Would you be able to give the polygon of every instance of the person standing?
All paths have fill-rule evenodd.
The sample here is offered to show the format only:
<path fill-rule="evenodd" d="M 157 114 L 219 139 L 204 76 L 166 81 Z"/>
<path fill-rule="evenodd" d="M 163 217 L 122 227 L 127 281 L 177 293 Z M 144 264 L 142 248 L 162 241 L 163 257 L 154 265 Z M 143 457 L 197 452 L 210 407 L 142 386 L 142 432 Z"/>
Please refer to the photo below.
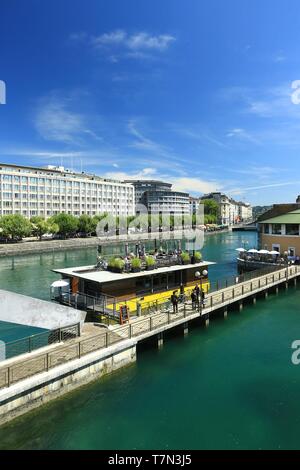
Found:
<path fill-rule="evenodd" d="M 178 313 L 178 296 L 176 295 L 176 291 L 173 291 L 173 293 L 171 297 L 171 301 L 173 308 L 173 313 Z"/>
<path fill-rule="evenodd" d="M 195 288 L 196 298 L 197 296 L 197 301 L 199 304 L 200 297 L 201 291 L 200 293 L 200 288 L 198 284 L 196 284 Z"/>
<path fill-rule="evenodd" d="M 205 292 L 202 288 L 200 293 L 201 301 L 201 305 L 203 309 L 205 306 L 206 301 L 205 298 Z"/>
<path fill-rule="evenodd" d="M 191 294 L 192 305 L 192 309 L 195 310 L 197 306 L 197 295 L 195 290 L 193 290 Z"/>

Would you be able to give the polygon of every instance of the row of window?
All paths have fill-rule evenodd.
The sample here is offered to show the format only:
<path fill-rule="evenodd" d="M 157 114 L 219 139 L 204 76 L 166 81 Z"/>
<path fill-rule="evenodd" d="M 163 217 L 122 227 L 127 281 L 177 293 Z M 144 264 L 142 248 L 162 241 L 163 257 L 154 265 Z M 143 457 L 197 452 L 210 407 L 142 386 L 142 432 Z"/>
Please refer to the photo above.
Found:
<path fill-rule="evenodd" d="M 29 177 L 8 175 L 0 175 L 0 177 L 2 176 L 2 181 L 9 183 L 19 183 L 47 185 L 52 186 L 71 187 L 96 189 L 100 187 L 107 188 L 110 190 L 116 191 L 133 192 L 133 187 L 127 186 L 123 186 L 104 184 L 102 182 L 96 183 L 89 183 L 74 181 L 68 181 L 53 179 L 43 178 Z"/>
<path fill-rule="evenodd" d="M 264 224 L 264 233 L 267 234 L 282 235 L 283 231 L 282 230 L 282 224 L 268 224 Z M 286 235 L 290 235 L 299 236 L 299 224 L 285 224 L 285 233 Z M 270 225 L 271 225 L 271 229 L 270 230 Z"/>

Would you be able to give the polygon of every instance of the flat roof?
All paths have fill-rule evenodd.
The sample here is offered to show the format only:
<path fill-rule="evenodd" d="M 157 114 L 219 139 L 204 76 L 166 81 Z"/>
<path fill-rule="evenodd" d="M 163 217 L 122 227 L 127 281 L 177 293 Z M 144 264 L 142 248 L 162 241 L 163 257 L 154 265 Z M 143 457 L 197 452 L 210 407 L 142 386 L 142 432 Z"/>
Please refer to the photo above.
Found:
<path fill-rule="evenodd" d="M 6 163 L 0 163 L 0 172 L 2 169 L 2 167 L 9 168 L 16 170 L 31 170 L 37 172 L 41 172 L 50 174 L 55 173 L 59 176 L 66 177 L 66 176 L 71 177 L 78 179 L 80 178 L 106 182 L 111 183 L 115 183 L 128 186 L 129 184 L 120 180 L 102 177 L 95 174 L 88 173 L 84 172 L 78 172 L 65 168 L 59 169 L 59 167 L 51 168 L 37 166 L 37 167 L 33 166 L 29 166 Z"/>
<path fill-rule="evenodd" d="M 97 282 L 102 284 L 111 282 L 124 280 L 134 278 L 138 278 L 164 273 L 174 272 L 180 270 L 185 270 L 193 268 L 198 269 L 196 268 L 206 267 L 217 263 L 204 261 L 200 263 L 181 265 L 177 265 L 165 267 L 158 268 L 151 270 L 147 270 L 134 273 L 116 273 L 109 271 L 97 271 L 94 266 L 77 267 L 62 269 L 53 269 L 52 271 L 59 274 L 67 276 L 75 277 L 86 280 Z M 92 272 L 83 272 L 91 269 L 95 270 Z"/>

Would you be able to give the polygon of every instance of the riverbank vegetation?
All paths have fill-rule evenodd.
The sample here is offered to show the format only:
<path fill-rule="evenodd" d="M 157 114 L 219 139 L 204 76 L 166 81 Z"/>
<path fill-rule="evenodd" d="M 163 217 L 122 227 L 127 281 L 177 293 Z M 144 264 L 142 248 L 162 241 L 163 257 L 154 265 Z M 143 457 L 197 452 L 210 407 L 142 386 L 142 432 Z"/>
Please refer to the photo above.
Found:
<path fill-rule="evenodd" d="M 203 221 L 199 221 L 195 214 L 191 215 L 173 215 L 169 216 L 164 214 L 150 215 L 145 214 L 134 216 L 118 216 L 116 217 L 105 214 L 96 215 L 92 217 L 86 214 L 76 217 L 70 214 L 61 213 L 46 219 L 39 216 L 32 217 L 30 220 L 19 214 L 0 216 L 0 240 L 3 242 L 17 242 L 27 237 L 35 237 L 39 240 L 48 239 L 65 239 L 79 237 L 87 237 L 92 236 L 129 234 L 141 232 L 154 232 L 170 230 L 179 230 L 183 228 L 194 228 L 197 226 L 202 225 Z M 210 203 L 215 201 L 211 201 L 205 205 L 206 211 L 204 224 L 213 224 L 216 222 L 215 207 Z"/>

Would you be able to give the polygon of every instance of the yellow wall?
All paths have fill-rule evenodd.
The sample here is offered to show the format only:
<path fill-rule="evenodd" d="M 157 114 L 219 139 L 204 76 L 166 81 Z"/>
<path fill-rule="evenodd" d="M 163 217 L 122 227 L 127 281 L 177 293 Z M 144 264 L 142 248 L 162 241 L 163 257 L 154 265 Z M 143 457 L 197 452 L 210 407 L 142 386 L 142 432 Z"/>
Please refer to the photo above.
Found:
<path fill-rule="evenodd" d="M 293 247 L 296 251 L 295 255 L 296 255 L 300 256 L 300 237 L 298 236 L 289 236 L 281 235 L 283 236 L 277 235 L 278 236 L 275 235 L 261 234 L 261 240 L 260 247 L 261 249 L 265 249 L 265 248 L 270 251 L 272 250 L 272 246 L 273 244 L 280 245 L 280 253 L 283 255 L 284 251 L 288 251 L 289 247 Z"/>

